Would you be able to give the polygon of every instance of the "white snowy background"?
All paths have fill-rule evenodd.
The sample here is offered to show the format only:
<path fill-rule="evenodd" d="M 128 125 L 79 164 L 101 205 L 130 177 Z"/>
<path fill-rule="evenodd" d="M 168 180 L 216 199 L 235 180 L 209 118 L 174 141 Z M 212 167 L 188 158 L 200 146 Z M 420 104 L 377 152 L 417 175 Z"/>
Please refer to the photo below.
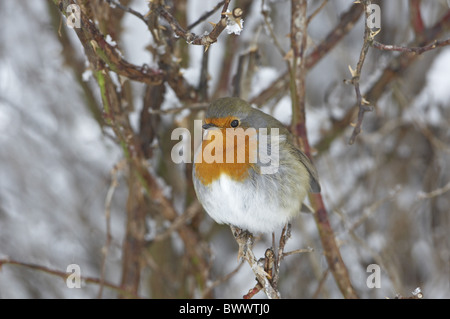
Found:
<path fill-rule="evenodd" d="M 111 180 L 110 171 L 123 157 L 120 147 L 105 136 L 87 108 L 83 95 L 70 69 L 65 66 L 56 32 L 49 22 L 48 2 L 43 0 L 1 0 L 0 5 L 2 28 L 0 35 L 0 259 L 10 259 L 63 271 L 70 264 L 80 264 L 83 276 L 100 277 L 101 251 L 105 243 L 105 199 Z M 354 286 L 362 298 L 391 298 L 398 294 L 409 296 L 416 287 L 420 287 L 426 298 L 450 298 L 450 191 L 428 199 L 420 196 L 450 183 L 450 47 L 423 54 L 400 80 L 391 85 L 379 101 L 375 111 L 365 115 L 363 131 L 354 146 L 346 144 L 353 128 L 348 128 L 342 136 L 335 138 L 329 149 L 317 155 L 316 163 L 321 179 L 324 200 Z M 354 89 L 342 81 L 349 78 L 348 65 L 355 66 L 360 51 L 363 28 L 361 19 L 348 36 L 307 75 L 307 126 L 312 147 L 321 139 L 322 132 L 333 125 L 332 119 L 343 115 L 355 102 Z M 327 266 L 319 244 L 316 225 L 311 215 L 301 215 L 293 224 L 293 235 L 287 250 L 312 246 L 315 252 L 286 258 L 282 271 L 298 279 L 280 281 L 280 292 L 287 297 L 311 297 L 316 290 L 323 271 Z M 81 289 L 69 289 L 61 278 L 21 266 L 3 265 L 0 269 L 0 298 L 95 298 L 99 289 L 96 285 L 84 284 Z M 285 70 L 285 65 L 261 25 L 261 1 L 255 1 L 251 12 L 247 13 L 237 49 L 244 52 L 253 44 L 260 47 L 262 58 L 248 97 L 256 96 Z M 106 278 L 111 282 L 119 284 L 121 269 L 121 244 L 125 231 L 126 184 L 120 181 L 111 204 L 112 242 L 106 266 Z M 137 65 L 146 63 L 152 67 L 151 55 L 144 48 L 152 42 L 144 23 L 126 13 L 121 41 L 126 59 Z M 407 1 L 382 1 L 382 42 L 404 44 L 411 38 L 408 23 Z M 235 269 L 237 248 L 226 226 L 209 239 L 214 258 L 213 274 L 219 277 Z M 309 26 L 310 46 L 320 42 L 352 2 L 331 0 Z M 215 296 L 238 298 L 254 285 L 254 276 L 245 264 L 236 275 L 215 290 Z M 266 1 L 282 45 L 288 49 L 289 1 Z M 377 52 L 371 49 L 361 77 L 362 90 L 367 89 L 392 56 L 391 52 Z M 210 88 L 214 88 L 224 49 L 225 32 L 211 48 L 209 63 Z M 425 24 L 429 27 L 449 7 L 445 1 L 424 1 L 422 6 Z M 290 120 L 290 99 L 288 93 L 277 101 L 262 107 L 287 124 Z M 184 74 L 190 83 L 198 82 L 203 47 L 191 46 L 190 63 Z M 188 22 L 194 21 L 208 8 L 212 8 L 217 1 L 187 1 Z M 380 289 L 368 289 L 366 266 L 377 263 L 382 269 Z M 328 275 L 321 297 L 341 298 L 332 277 Z M 170 108 L 180 106 L 173 93 L 168 90 L 164 107 Z M 136 121 L 142 101 L 139 95 L 143 86 L 135 84 L 137 111 L 132 116 Z M 143 0 L 134 0 L 130 6 L 145 14 L 148 4 Z M 257 244 L 255 251 L 260 256 L 271 241 L 265 239 Z M 214 226 L 209 217 L 204 218 L 205 233 Z M 152 297 L 152 291 L 144 286 L 141 296 Z M 116 297 L 115 292 L 105 289 L 103 297 Z M 95 82 L 86 72 L 86 78 L 95 88 Z M 74 43 L 78 41 L 72 30 L 68 29 Z M 309 0 L 312 10 L 318 5 Z M 396 31 L 385 35 L 383 30 Z"/>

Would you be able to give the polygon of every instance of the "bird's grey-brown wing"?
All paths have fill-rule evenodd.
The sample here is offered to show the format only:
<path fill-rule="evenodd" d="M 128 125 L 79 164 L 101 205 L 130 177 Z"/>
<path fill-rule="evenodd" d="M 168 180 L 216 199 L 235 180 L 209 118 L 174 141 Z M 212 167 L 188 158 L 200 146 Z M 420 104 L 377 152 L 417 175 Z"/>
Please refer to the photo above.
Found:
<path fill-rule="evenodd" d="M 295 153 L 295 154 L 304 165 L 309 173 L 310 177 L 310 188 L 313 193 L 318 193 L 322 190 L 321 189 L 319 181 L 318 174 L 314 166 L 309 159 L 303 152 L 298 149 L 294 147 Z"/>

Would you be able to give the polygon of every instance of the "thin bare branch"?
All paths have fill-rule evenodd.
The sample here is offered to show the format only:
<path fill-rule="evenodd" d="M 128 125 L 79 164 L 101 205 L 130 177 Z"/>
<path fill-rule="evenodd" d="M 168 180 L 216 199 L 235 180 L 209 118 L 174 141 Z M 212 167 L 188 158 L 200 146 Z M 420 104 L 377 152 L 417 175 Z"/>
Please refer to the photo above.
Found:
<path fill-rule="evenodd" d="M 270 281 L 271 277 L 264 269 L 264 265 L 260 265 L 253 252 L 253 235 L 236 227 L 231 226 L 231 230 L 233 234 L 235 239 L 239 246 L 239 250 L 238 259 L 243 258 L 247 261 L 250 266 L 256 277 L 257 281 L 269 299 L 280 299 L 281 297 L 279 292 L 275 289 Z M 248 298 L 249 294 L 246 295 Z"/>
<path fill-rule="evenodd" d="M 230 280 L 234 275 L 238 273 L 238 272 L 244 264 L 244 260 L 241 260 L 241 261 L 235 269 L 234 269 L 229 273 L 223 276 L 209 284 L 203 292 L 202 295 L 205 297 L 209 295 L 213 289 L 214 289 L 220 285 Z"/>
<path fill-rule="evenodd" d="M 369 48 L 374 39 L 374 37 L 377 33 L 371 30 L 366 22 L 369 18 L 371 12 L 369 8 L 371 5 L 371 0 L 363 0 L 362 3 L 364 7 L 365 14 L 364 33 L 364 38 L 363 45 L 361 50 L 359 59 L 355 71 L 349 66 L 350 71 L 352 75 L 351 83 L 354 85 L 357 100 L 356 104 L 358 108 L 358 112 L 357 121 L 354 127 L 353 132 L 349 140 L 349 144 L 353 144 L 357 136 L 361 131 L 361 128 L 364 116 L 365 113 L 373 110 L 373 108 L 368 106 L 369 102 L 365 99 L 364 99 L 360 91 L 360 84 L 359 84 L 362 68 Z"/>
<path fill-rule="evenodd" d="M 283 253 L 283 257 L 296 254 L 307 253 L 314 252 L 314 249 L 311 247 L 307 247 L 309 248 L 298 249 L 291 251 Z"/>
<path fill-rule="evenodd" d="M 214 24 L 212 31 L 205 35 L 199 36 L 191 32 L 187 31 L 182 27 L 180 25 L 170 12 L 166 10 L 166 8 L 160 5 L 152 5 L 151 9 L 155 11 L 168 22 L 173 32 L 179 37 L 183 38 L 188 44 L 197 45 L 201 45 L 205 47 L 205 50 L 207 50 L 211 44 L 215 43 L 222 32 L 226 28 L 227 24 L 227 17 L 226 13 L 230 0 L 225 0 L 222 11 L 221 18 L 218 23 Z"/>
<path fill-rule="evenodd" d="M 417 200 L 429 199 L 435 197 L 440 196 L 450 191 L 450 182 L 444 186 L 436 189 L 430 192 L 421 192 L 417 194 Z"/>
<path fill-rule="evenodd" d="M 320 13 L 320 12 L 325 6 L 328 2 L 328 0 L 323 0 L 323 1 L 319 7 L 307 18 L 307 22 L 308 26 L 309 24 L 316 15 Z"/>
<path fill-rule="evenodd" d="M 117 175 L 119 170 L 123 169 L 123 166 L 127 163 L 124 161 L 122 161 L 115 166 L 111 171 L 111 183 L 106 196 L 105 201 L 105 212 L 106 238 L 104 247 L 102 249 L 102 257 L 100 274 L 100 278 L 101 282 L 99 291 L 97 295 L 98 299 L 102 297 L 105 276 L 106 264 L 107 257 L 111 243 L 112 239 L 111 230 L 111 205 L 114 193 L 118 185 L 118 180 Z"/>
<path fill-rule="evenodd" d="M 224 0 L 222 0 L 212 9 L 211 10 L 206 12 L 199 17 L 196 21 L 191 24 L 187 26 L 187 30 L 190 30 L 207 19 L 223 6 L 225 6 L 224 5 L 226 1 Z"/>
<path fill-rule="evenodd" d="M 0 259 L 0 269 L 5 265 L 10 265 L 22 267 L 38 271 L 45 273 L 62 278 L 63 280 L 67 280 L 71 273 L 64 272 L 59 270 L 52 269 L 41 265 L 34 264 L 22 262 L 16 260 L 5 258 Z M 101 279 L 93 277 L 83 276 L 79 276 L 82 283 L 102 285 L 105 287 L 125 295 L 134 298 L 141 298 L 137 295 L 125 290 L 120 287 L 116 285 Z"/>
<path fill-rule="evenodd" d="M 421 47 L 408 47 L 393 45 L 382 44 L 382 43 L 375 41 L 372 42 L 371 45 L 373 47 L 380 50 L 388 51 L 407 52 L 417 54 L 419 55 L 425 52 L 449 45 L 450 45 L 450 39 L 446 39 L 448 40 L 436 40 L 432 43 L 428 45 Z"/>
<path fill-rule="evenodd" d="M 119 2 L 114 0 L 105 0 L 112 8 L 116 7 L 135 16 L 141 20 L 145 23 L 147 23 L 147 20 L 145 16 L 133 9 L 129 7 L 123 5 Z"/>

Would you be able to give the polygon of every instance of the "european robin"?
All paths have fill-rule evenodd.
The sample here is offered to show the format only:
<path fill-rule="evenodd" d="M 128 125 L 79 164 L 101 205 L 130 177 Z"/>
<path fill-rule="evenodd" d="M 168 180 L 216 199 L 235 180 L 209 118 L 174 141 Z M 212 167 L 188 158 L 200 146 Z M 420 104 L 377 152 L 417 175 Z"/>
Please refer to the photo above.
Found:
<path fill-rule="evenodd" d="M 212 103 L 206 111 L 203 129 L 205 130 L 202 143 L 195 152 L 193 168 L 193 183 L 198 198 L 205 210 L 217 223 L 230 225 L 252 233 L 269 233 L 282 228 L 299 213 L 303 202 L 308 192 L 320 192 L 320 187 L 316 170 L 306 155 L 293 144 L 293 137 L 283 124 L 271 116 L 251 106 L 241 98 L 221 98 Z"/>

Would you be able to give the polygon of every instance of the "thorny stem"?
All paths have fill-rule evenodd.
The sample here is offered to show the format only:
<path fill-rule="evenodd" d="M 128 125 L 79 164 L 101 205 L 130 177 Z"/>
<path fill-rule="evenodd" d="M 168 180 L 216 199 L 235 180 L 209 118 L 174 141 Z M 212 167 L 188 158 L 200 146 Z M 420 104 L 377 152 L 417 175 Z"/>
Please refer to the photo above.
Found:
<path fill-rule="evenodd" d="M 363 46 L 361 50 L 359 59 L 355 70 L 350 69 L 352 76 L 351 82 L 354 86 L 357 100 L 356 104 L 358 108 L 358 112 L 357 121 L 354 127 L 354 129 L 349 141 L 349 144 L 353 144 L 357 136 L 361 131 L 361 128 L 364 116 L 366 112 L 372 111 L 372 108 L 367 105 L 368 103 L 361 95 L 359 82 L 362 68 L 369 48 L 371 44 L 376 33 L 372 32 L 367 23 L 364 23 L 365 28 L 364 31 L 364 39 Z M 369 8 L 371 4 L 371 0 L 363 0 L 362 2 L 364 7 L 365 15 L 365 21 L 368 21 L 371 12 L 370 12 Z"/>
<path fill-rule="evenodd" d="M 23 267 L 45 273 L 62 278 L 63 280 L 67 280 L 71 273 L 69 273 L 49 268 L 44 266 L 28 263 L 21 262 L 16 260 L 8 259 L 0 259 L 0 269 L 5 265 L 10 265 Z M 118 286 L 99 278 L 92 277 L 80 276 L 81 283 L 94 284 L 102 285 L 102 286 L 133 298 L 140 298 L 139 296 L 127 290 L 125 290 Z"/>
<path fill-rule="evenodd" d="M 159 5 L 155 5 L 155 8 L 150 8 L 156 10 L 156 12 L 168 22 L 172 30 L 177 36 L 182 38 L 187 41 L 187 43 L 195 45 L 203 45 L 205 48 L 205 52 L 209 47 L 210 45 L 216 42 L 219 36 L 226 27 L 227 25 L 227 18 L 225 14 L 228 8 L 228 6 L 231 0 L 225 0 L 222 11 L 221 18 L 218 23 L 214 24 L 213 30 L 207 34 L 202 36 L 198 36 L 191 32 L 187 31 L 179 25 L 178 21 L 174 18 L 170 12 L 166 10 L 163 6 Z"/>
<path fill-rule="evenodd" d="M 252 291 L 253 295 L 249 292 L 246 296 L 252 296 L 259 291 L 258 288 L 258 284 L 260 285 L 269 299 L 280 299 L 281 297 L 278 291 L 272 285 L 270 281 L 271 276 L 260 266 L 252 250 L 253 246 L 253 236 L 252 234 L 237 227 L 230 226 L 232 232 L 235 239 L 239 246 L 239 251 L 238 258 L 244 258 L 250 266 L 256 277 L 258 283 Z"/>

